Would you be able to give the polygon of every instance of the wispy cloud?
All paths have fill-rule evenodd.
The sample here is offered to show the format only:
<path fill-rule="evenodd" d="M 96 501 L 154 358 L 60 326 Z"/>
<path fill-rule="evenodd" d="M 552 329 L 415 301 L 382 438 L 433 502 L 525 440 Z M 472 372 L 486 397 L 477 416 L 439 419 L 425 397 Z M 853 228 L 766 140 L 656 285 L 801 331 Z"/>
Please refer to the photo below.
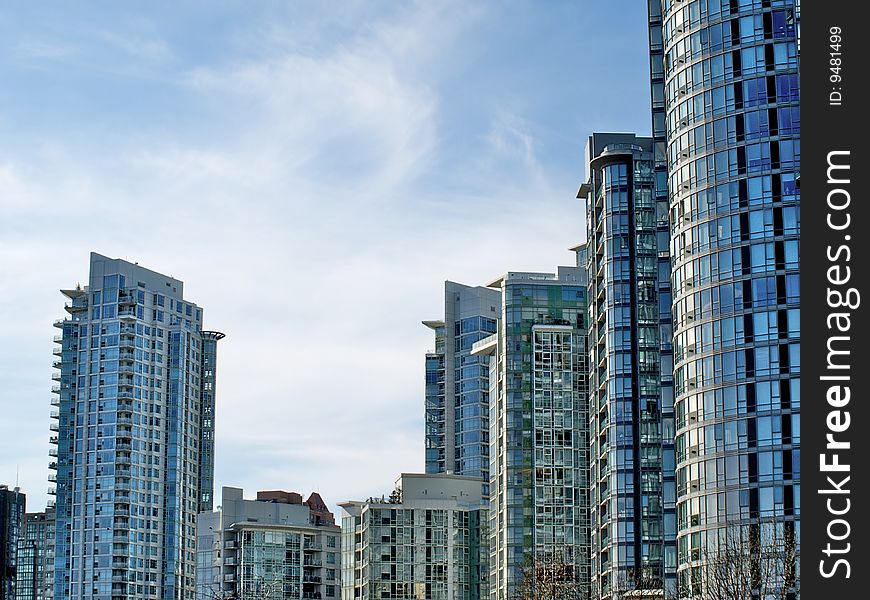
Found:
<path fill-rule="evenodd" d="M 166 61 L 172 57 L 172 51 L 168 44 L 162 39 L 145 37 L 145 36 L 104 30 L 97 33 L 96 37 L 115 50 L 120 50 L 137 59 L 149 61 Z"/>
<path fill-rule="evenodd" d="M 44 40 L 31 39 L 19 42 L 16 47 L 16 54 L 20 57 L 26 59 L 61 59 L 73 56 L 77 50 L 74 45 Z"/>
<path fill-rule="evenodd" d="M 79 24 L 85 35 L 45 35 L 77 61 L 86 53 L 88 67 L 60 97 L 47 99 L 44 116 L 28 104 L 66 70 L 18 82 L 28 95 L 16 108 L 30 118 L 28 130 L 0 120 L 0 133 L 17 142 L 0 149 L 0 295 L 0 381 L 0 408 L 17 419 L 0 421 L 0 481 L 11 480 L 18 462 L 33 508 L 44 502 L 53 320 L 63 315 L 58 289 L 86 279 L 89 250 L 125 258 L 185 280 L 185 294 L 205 308 L 206 326 L 227 332 L 219 353 L 217 437 L 218 483 L 248 487 L 319 488 L 330 503 L 387 490 L 397 472 L 423 469 L 423 355 L 432 335 L 418 321 L 441 314 L 444 278 L 480 284 L 509 269 L 543 271 L 572 258 L 563 250 L 581 237 L 582 211 L 573 198 L 584 132 L 576 134 L 577 158 L 554 163 L 552 155 L 572 153 L 571 131 L 562 131 L 558 150 L 547 132 L 563 125 L 559 115 L 545 128 L 528 103 L 513 103 L 497 90 L 514 85 L 518 95 L 526 88 L 506 75 L 499 88 L 474 84 L 505 71 L 502 56 L 514 50 L 498 5 L 417 2 L 399 5 L 356 2 L 338 6 L 320 4 L 227 9 L 222 21 L 208 23 L 208 52 L 191 44 L 203 19 L 190 17 L 185 25 L 133 18 Z M 59 119 L 71 102 L 79 102 L 75 120 Z M 39 129 L 44 117 L 52 119 L 52 129 Z M 526 21 L 509 25 L 525 32 Z"/>

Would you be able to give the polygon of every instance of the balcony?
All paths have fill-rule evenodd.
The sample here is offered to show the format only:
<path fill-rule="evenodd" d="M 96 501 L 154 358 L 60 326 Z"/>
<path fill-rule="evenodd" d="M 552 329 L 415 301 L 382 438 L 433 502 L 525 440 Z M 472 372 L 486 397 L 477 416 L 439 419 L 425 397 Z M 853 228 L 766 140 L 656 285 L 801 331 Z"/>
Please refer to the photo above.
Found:
<path fill-rule="evenodd" d="M 128 362 L 133 361 L 135 357 L 134 352 L 130 351 L 121 351 L 119 354 L 119 360 L 123 362 Z"/>
<path fill-rule="evenodd" d="M 60 335 L 55 335 L 53 338 L 53 342 L 56 343 L 61 344 L 63 341 L 63 336 L 62 334 Z"/>
<path fill-rule="evenodd" d="M 65 310 L 72 315 L 73 314 L 85 312 L 89 308 L 88 304 L 79 302 L 79 303 L 74 302 L 72 303 L 67 303 L 63 306 Z"/>
<path fill-rule="evenodd" d="M 47 493 L 50 495 L 56 495 L 56 488 L 54 487 L 50 487 L 47 489 Z"/>
<path fill-rule="evenodd" d="M 61 391 L 61 386 L 58 384 L 54 385 L 52 385 L 51 392 L 54 393 L 59 394 Z"/>
<path fill-rule="evenodd" d="M 59 424 L 57 423 L 51 423 L 49 427 L 50 430 L 55 432 L 59 431 Z"/>
<path fill-rule="evenodd" d="M 58 436 L 50 436 L 49 441 L 50 444 L 57 445 L 58 441 Z"/>
<path fill-rule="evenodd" d="M 66 323 L 72 322 L 67 319 L 59 319 L 55 321 L 54 320 L 53 326 L 62 329 Z"/>
<path fill-rule="evenodd" d="M 50 470 L 57 470 L 58 466 L 58 463 L 55 461 L 53 461 L 49 463 L 48 466 Z"/>
<path fill-rule="evenodd" d="M 51 398 L 50 403 L 53 406 L 60 406 L 60 398 L 57 396 Z"/>
<path fill-rule="evenodd" d="M 119 293 L 118 302 L 119 306 L 128 306 L 136 304 L 136 298 L 135 291 L 128 292 L 120 291 Z"/>
<path fill-rule="evenodd" d="M 56 457 L 58 456 L 58 452 L 57 448 L 50 448 L 48 452 L 49 456 Z"/>

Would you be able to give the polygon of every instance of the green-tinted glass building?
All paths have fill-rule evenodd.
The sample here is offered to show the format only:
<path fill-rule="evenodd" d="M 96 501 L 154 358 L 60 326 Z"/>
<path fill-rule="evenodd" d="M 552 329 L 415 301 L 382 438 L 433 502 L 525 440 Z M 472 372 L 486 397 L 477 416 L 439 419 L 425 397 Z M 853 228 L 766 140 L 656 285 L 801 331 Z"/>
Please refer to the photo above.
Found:
<path fill-rule="evenodd" d="M 47 600 L 53 597 L 53 581 L 55 528 L 54 507 L 49 507 L 44 512 L 34 513 L 26 513 L 21 534 L 18 540 L 18 551 L 16 585 L 16 600 Z"/>
<path fill-rule="evenodd" d="M 557 274 L 510 272 L 489 285 L 502 292 L 502 311 L 498 332 L 474 345 L 473 353 L 490 356 L 490 522 L 489 527 L 490 599 L 510 598 L 521 591 L 538 594 L 542 570 L 548 565 L 557 565 L 558 588 L 567 593 L 584 595 L 589 578 L 588 425 L 586 318 L 587 304 L 585 246 L 577 247 L 578 267 L 559 267 Z"/>

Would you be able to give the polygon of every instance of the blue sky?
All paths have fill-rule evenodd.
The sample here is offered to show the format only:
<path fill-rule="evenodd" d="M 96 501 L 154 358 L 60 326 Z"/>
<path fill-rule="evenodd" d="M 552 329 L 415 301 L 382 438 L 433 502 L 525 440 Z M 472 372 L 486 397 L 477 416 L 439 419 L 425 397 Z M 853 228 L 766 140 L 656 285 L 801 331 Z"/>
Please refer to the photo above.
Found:
<path fill-rule="evenodd" d="M 255 489 L 319 490 L 330 504 L 388 491 L 397 473 L 423 469 L 423 353 L 434 344 L 420 321 L 442 315 L 444 279 L 480 285 L 508 270 L 550 270 L 573 259 L 566 249 L 584 238 L 582 205 L 573 197 L 584 176 L 583 146 L 591 131 L 650 131 L 644 2 L 140 2 L 15 3 L 0 14 L 0 290 L 0 483 L 14 484 L 17 470 L 31 510 L 40 510 L 46 502 L 53 321 L 64 316 L 59 289 L 86 281 L 89 251 L 122 257 L 184 280 L 186 296 L 204 307 L 205 327 L 228 333 L 219 352 L 217 483 Z"/>

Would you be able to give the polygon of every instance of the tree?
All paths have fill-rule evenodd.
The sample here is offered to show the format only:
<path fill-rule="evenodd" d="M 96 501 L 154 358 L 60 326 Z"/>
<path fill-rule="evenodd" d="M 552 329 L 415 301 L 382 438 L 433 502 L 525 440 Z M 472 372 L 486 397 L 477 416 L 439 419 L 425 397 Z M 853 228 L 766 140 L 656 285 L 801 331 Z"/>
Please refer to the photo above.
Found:
<path fill-rule="evenodd" d="M 564 549 L 558 549 L 551 554 L 530 558 L 522 569 L 520 581 L 513 596 L 511 600 L 589 600 L 588 586 L 579 580 L 579 575 L 574 564 L 569 560 L 569 556 Z"/>
<path fill-rule="evenodd" d="M 254 589 L 240 590 L 238 583 L 235 588 L 236 589 L 220 591 L 211 586 L 199 586 L 198 598 L 208 600 L 277 600 L 283 597 L 283 588 L 281 580 L 275 580 L 267 581 L 260 577 L 260 580 L 254 583 Z"/>
<path fill-rule="evenodd" d="M 647 576 L 649 577 L 638 576 L 633 578 L 620 578 L 614 590 L 613 597 L 617 600 L 673 600 L 676 596 L 673 589 L 665 589 L 664 582 L 661 577 Z"/>
<path fill-rule="evenodd" d="M 707 549 L 700 553 L 700 561 L 691 566 L 691 588 L 681 595 L 694 600 L 790 600 L 796 597 L 799 590 L 799 542 L 796 537 L 793 523 L 773 520 L 755 524 L 747 525 L 731 524 L 720 530 L 715 538 L 708 540 Z"/>

